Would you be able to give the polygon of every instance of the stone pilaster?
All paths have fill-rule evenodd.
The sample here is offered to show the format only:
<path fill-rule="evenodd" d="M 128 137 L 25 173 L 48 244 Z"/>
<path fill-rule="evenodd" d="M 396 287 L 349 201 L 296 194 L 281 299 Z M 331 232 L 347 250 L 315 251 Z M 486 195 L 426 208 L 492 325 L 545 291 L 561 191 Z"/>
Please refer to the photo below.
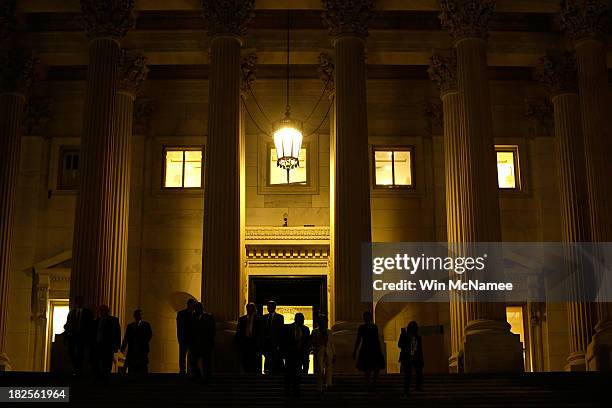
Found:
<path fill-rule="evenodd" d="M 334 193 L 333 224 L 334 232 L 334 292 L 335 324 L 333 328 L 338 348 L 338 370 L 343 371 L 354 371 L 354 363 L 351 358 L 355 332 L 362 318 L 362 313 L 373 308 L 362 302 L 360 288 L 361 254 L 362 244 L 371 242 L 370 184 L 368 165 L 354 165 L 369 163 L 366 88 L 365 42 L 367 35 L 367 24 L 372 16 L 374 4 L 372 0 L 347 1 L 333 0 L 323 0 L 323 19 L 329 27 L 335 50 L 335 145 Z"/>
<path fill-rule="evenodd" d="M 609 159 L 612 149 L 608 119 L 608 109 L 610 101 L 608 93 L 608 80 L 605 37 L 609 26 L 610 11 L 605 0 L 563 0 L 561 6 L 561 19 L 562 25 L 575 48 L 577 64 L 579 93 L 582 116 L 582 124 L 586 165 L 586 177 L 589 199 L 589 206 L 591 222 L 591 241 L 595 243 L 612 241 L 612 210 L 609 204 L 612 199 L 612 186 L 606 176 L 612 173 L 612 163 Z M 595 334 L 587 352 L 587 364 L 590 369 L 612 369 L 612 303 L 598 303 L 598 321 Z M 602 288 L 610 299 L 610 287 Z M 601 260 L 605 266 L 609 260 Z M 600 274 L 605 274 L 604 270 L 598 270 Z"/>
<path fill-rule="evenodd" d="M 488 24 L 494 12 L 496 0 L 440 0 L 441 12 L 440 17 L 443 27 L 448 30 L 454 39 L 457 56 L 457 78 L 460 113 L 459 123 L 462 143 L 460 170 L 465 199 L 456 233 L 462 243 L 501 242 L 501 232 L 493 132 L 487 74 L 486 40 L 488 33 Z M 510 333 L 504 303 L 478 302 L 468 302 L 466 312 L 467 324 L 465 328 L 463 351 L 465 372 L 521 371 L 523 367 L 521 344 L 517 336 Z"/>
<path fill-rule="evenodd" d="M 557 158 L 559 165 L 559 187 L 561 202 L 562 237 L 564 242 L 577 243 L 590 241 L 590 224 L 586 178 L 586 171 L 580 112 L 580 104 L 576 80 L 576 59 L 572 52 L 548 54 L 541 59 L 536 69 L 536 79 L 549 89 L 553 105 L 555 134 L 558 143 Z M 585 362 L 585 354 L 593 333 L 594 321 L 594 304 L 576 301 L 581 298 L 580 292 L 585 273 L 589 273 L 587 264 L 582 262 L 579 253 L 570 245 L 566 251 L 570 265 L 574 266 L 569 272 L 572 277 L 571 284 L 576 297 L 567 303 L 570 351 L 568 358 L 568 369 L 584 371 L 586 367 Z"/>
<path fill-rule="evenodd" d="M 27 92 L 35 74 L 36 59 L 29 55 L 18 52 L 8 52 L 0 57 L 0 371 L 9 370 L 10 366 L 6 350 L 6 336 L 10 291 L 10 284 L 12 277 L 12 249 L 14 210 L 19 166 L 20 148 L 21 140 L 20 133 Z"/>
<path fill-rule="evenodd" d="M 134 0 L 112 0 L 101 2 L 94 0 L 81 0 L 82 20 L 89 39 L 89 56 L 86 95 L 84 106 L 83 129 L 81 137 L 81 169 L 79 189 L 77 196 L 70 294 L 72 301 L 77 296 L 83 296 L 85 304 L 94 308 L 102 304 L 110 305 L 112 314 L 121 315 L 124 311 L 118 309 L 115 277 L 116 235 L 117 216 L 116 195 L 116 157 L 118 148 L 116 127 L 117 121 L 117 102 L 118 66 L 121 55 L 119 41 L 124 37 L 134 21 L 132 13 Z"/>
<path fill-rule="evenodd" d="M 215 367 L 217 371 L 233 371 L 238 369 L 235 357 L 230 362 L 233 344 L 232 335 L 240 312 L 241 240 L 241 153 L 243 149 L 240 101 L 241 85 L 241 55 L 242 37 L 254 13 L 254 0 L 203 0 L 203 18 L 207 24 L 210 43 L 208 132 L 207 137 L 204 206 L 202 281 L 202 300 L 207 310 L 213 313 L 217 322 L 219 345 Z"/>

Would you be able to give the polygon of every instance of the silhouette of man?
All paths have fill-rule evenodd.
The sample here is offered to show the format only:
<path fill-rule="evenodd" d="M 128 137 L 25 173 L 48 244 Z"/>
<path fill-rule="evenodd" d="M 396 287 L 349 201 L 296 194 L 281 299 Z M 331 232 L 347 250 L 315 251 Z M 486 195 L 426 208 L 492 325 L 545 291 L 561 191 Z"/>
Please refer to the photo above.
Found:
<path fill-rule="evenodd" d="M 261 371 L 260 345 L 261 341 L 261 321 L 256 312 L 256 307 L 254 303 L 249 303 L 246 307 L 247 314 L 239 317 L 236 335 L 241 356 L 241 361 L 243 369 L 245 373 L 256 373 L 258 368 Z"/>
<path fill-rule="evenodd" d="M 176 319 L 177 327 L 177 337 L 179 345 L 179 369 L 180 374 L 186 374 L 186 371 L 190 373 L 192 369 L 191 365 L 187 366 L 186 362 L 192 328 L 195 316 L 194 313 L 196 302 L 192 297 L 187 302 L 187 307 L 177 313 Z"/>
<path fill-rule="evenodd" d="M 149 343 L 152 337 L 152 332 L 150 324 L 142 319 L 142 311 L 138 309 L 133 312 L 134 321 L 127 326 L 123 341 L 121 347 L 123 353 L 127 347 L 127 352 L 125 365 L 129 374 L 146 374 L 148 371 L 148 365 Z"/>
<path fill-rule="evenodd" d="M 73 376 L 81 375 L 83 366 L 83 362 L 85 351 L 89 346 L 89 335 L 94 319 L 93 312 L 88 308 L 84 307 L 83 296 L 75 296 L 72 308 L 68 314 L 66 324 L 64 325 L 65 341 L 68 347 L 68 351 L 73 367 Z"/>
<path fill-rule="evenodd" d="M 214 346 L 215 328 L 215 323 L 213 315 L 205 312 L 202 303 L 197 303 L 195 307 L 195 317 L 192 340 L 189 351 L 193 362 L 193 378 L 201 378 L 204 383 L 208 382 L 212 373 L 212 366 L 213 358 L 212 354 Z"/>
<path fill-rule="evenodd" d="M 114 355 L 118 350 L 121 342 L 121 333 L 120 324 L 118 318 L 110 315 L 109 307 L 105 305 L 101 305 L 98 309 L 98 318 L 95 320 L 93 333 L 94 339 L 94 348 L 92 368 L 96 379 L 108 384 L 112 367 Z"/>
<path fill-rule="evenodd" d="M 263 318 L 264 329 L 263 344 L 263 351 L 265 356 L 264 371 L 267 374 L 278 374 L 282 372 L 283 366 L 282 356 L 280 352 L 280 345 L 282 338 L 284 323 L 284 317 L 280 314 L 276 313 L 276 303 L 273 301 L 268 301 L 267 308 L 268 313 Z"/>
<path fill-rule="evenodd" d="M 417 391 L 422 391 L 423 371 L 424 361 L 422 345 L 422 338 L 418 334 L 418 325 L 416 321 L 411 321 L 406 328 L 402 328 L 401 334 L 398 342 L 398 346 L 401 350 L 399 359 L 404 375 L 404 392 L 405 396 L 410 396 L 410 387 L 412 368 L 414 368 L 416 375 L 416 387 Z"/>
<path fill-rule="evenodd" d="M 301 313 L 297 313 L 294 319 L 294 323 L 286 326 L 284 330 L 282 349 L 285 360 L 285 394 L 289 397 L 293 391 L 293 396 L 300 397 L 300 389 L 301 377 L 305 367 L 308 368 L 308 358 L 310 350 L 310 333 L 308 328 L 304 324 L 304 315 Z"/>

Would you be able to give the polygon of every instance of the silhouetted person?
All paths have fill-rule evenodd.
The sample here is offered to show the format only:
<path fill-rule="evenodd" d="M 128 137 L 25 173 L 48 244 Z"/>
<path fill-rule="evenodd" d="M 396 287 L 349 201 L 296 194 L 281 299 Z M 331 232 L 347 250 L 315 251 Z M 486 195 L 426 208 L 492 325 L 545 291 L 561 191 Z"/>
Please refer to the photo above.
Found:
<path fill-rule="evenodd" d="M 366 311 L 363 315 L 364 324 L 359 327 L 353 353 L 353 359 L 357 358 L 357 369 L 364 372 L 367 385 L 370 384 L 375 388 L 379 371 L 385 367 L 385 360 L 382 351 L 378 332 L 378 328 L 373 322 L 372 312 Z M 359 352 L 357 356 L 358 349 Z M 372 376 L 372 381 L 370 381 Z"/>
<path fill-rule="evenodd" d="M 414 368 L 416 376 L 416 387 L 417 391 L 422 391 L 423 371 L 424 361 L 422 345 L 422 338 L 418 334 L 418 325 L 416 321 L 411 321 L 406 328 L 403 328 L 398 342 L 398 346 L 401 350 L 399 360 L 402 369 L 404 373 L 404 394 L 409 397 L 410 391 L 410 386 L 412 370 Z"/>
<path fill-rule="evenodd" d="M 176 319 L 177 327 L 177 337 L 179 345 L 179 369 L 180 374 L 184 374 L 189 371 L 190 372 L 192 368 L 191 366 L 187 367 L 187 357 L 189 342 L 189 338 L 191 333 L 194 320 L 194 312 L 196 301 L 191 297 L 187 302 L 187 307 L 177 313 Z"/>
<path fill-rule="evenodd" d="M 204 383 L 208 382 L 212 373 L 212 354 L 214 345 L 215 329 L 215 323 L 213 315 L 205 312 L 202 303 L 197 303 L 195 307 L 195 317 L 189 352 L 192 360 L 193 368 L 193 379 L 201 378 Z"/>
<path fill-rule="evenodd" d="M 80 375 L 82 371 L 85 352 L 91 343 L 90 335 L 94 318 L 93 312 L 88 308 L 84 307 L 83 296 L 78 296 L 74 298 L 74 303 L 72 308 L 68 314 L 66 324 L 64 325 L 65 341 L 68 347 L 68 351 L 73 367 L 73 375 Z M 93 351 L 88 350 L 89 354 Z"/>
<path fill-rule="evenodd" d="M 328 318 L 324 315 L 320 315 L 318 319 L 318 326 L 312 331 L 311 338 L 311 342 L 315 363 L 315 373 L 317 376 L 317 383 L 321 392 L 332 386 L 333 366 L 335 363 L 335 349 L 334 344 L 328 330 Z"/>
<path fill-rule="evenodd" d="M 310 349 L 310 333 L 308 328 L 304 324 L 304 315 L 301 313 L 297 313 L 292 324 L 285 326 L 283 331 L 282 350 L 285 361 L 285 393 L 288 397 L 292 392 L 295 397 L 299 397 L 300 393 L 300 389 L 301 377 L 305 367 L 308 368 L 308 360 Z"/>
<path fill-rule="evenodd" d="M 148 365 L 149 343 L 152 337 L 152 332 L 150 324 L 142 319 L 142 311 L 138 309 L 133 312 L 134 321 L 127 326 L 123 341 L 120 349 L 124 353 L 127 346 L 127 352 L 125 366 L 129 374 L 146 374 L 148 371 Z"/>
<path fill-rule="evenodd" d="M 246 307 L 247 314 L 239 317 L 236 334 L 236 338 L 240 352 L 242 366 L 245 373 L 252 373 L 261 372 L 261 362 L 260 351 L 262 331 L 261 318 L 257 314 L 255 304 L 249 303 Z"/>
<path fill-rule="evenodd" d="M 284 317 L 276 312 L 276 303 L 273 301 L 268 301 L 267 308 L 268 313 L 263 316 L 264 335 L 263 336 L 263 352 L 265 357 L 264 368 L 264 372 L 267 374 L 277 374 L 282 372 L 283 368 L 283 363 L 280 351 L 280 345 L 283 332 L 284 322 Z"/>
<path fill-rule="evenodd" d="M 105 305 L 101 305 L 98 309 L 98 317 L 95 321 L 93 326 L 94 348 L 92 367 L 96 379 L 100 380 L 104 383 L 108 383 L 112 367 L 114 355 L 119 349 L 121 342 L 121 333 L 120 324 L 118 318 L 109 314 L 109 307 Z"/>

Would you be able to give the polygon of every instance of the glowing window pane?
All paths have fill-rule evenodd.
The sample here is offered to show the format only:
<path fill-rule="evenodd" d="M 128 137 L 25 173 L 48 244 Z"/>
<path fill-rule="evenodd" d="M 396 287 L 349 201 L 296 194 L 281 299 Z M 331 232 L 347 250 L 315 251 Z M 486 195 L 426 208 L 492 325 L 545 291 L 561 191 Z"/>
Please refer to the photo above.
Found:
<path fill-rule="evenodd" d="M 166 151 L 166 156 L 165 161 L 166 165 L 165 170 L 165 187 L 182 187 L 183 177 L 183 151 Z"/>
<path fill-rule="evenodd" d="M 525 344 L 524 341 L 525 341 L 524 336 L 525 335 L 524 331 L 523 308 L 520 306 L 507 306 L 506 309 L 507 322 L 511 325 L 511 332 L 520 336 L 521 343 Z"/>
<path fill-rule="evenodd" d="M 307 152 L 306 148 L 301 148 L 299 155 L 299 166 L 289 171 L 289 183 L 287 180 L 287 171 L 278 167 L 277 164 L 277 153 L 276 148 L 270 148 L 270 166 L 269 170 L 270 178 L 270 185 L 292 184 L 293 185 L 307 185 Z"/>
<path fill-rule="evenodd" d="M 411 177 L 411 151 L 395 151 L 393 159 L 394 159 L 394 185 L 409 186 L 412 184 Z"/>
<path fill-rule="evenodd" d="M 375 179 L 376 185 L 391 186 L 393 185 L 393 153 L 390 151 L 375 151 Z"/>
<path fill-rule="evenodd" d="M 184 182 L 184 187 L 201 187 L 202 167 L 202 151 L 185 151 Z"/>
<path fill-rule="evenodd" d="M 516 182 L 515 163 L 515 155 L 513 151 L 497 151 L 497 161 L 498 183 L 499 188 L 504 189 L 515 189 L 517 186 Z"/>
<path fill-rule="evenodd" d="M 52 312 L 52 341 L 55 341 L 55 335 L 63 333 L 65 324 L 67 320 L 67 316 L 69 311 L 69 305 L 53 305 Z"/>

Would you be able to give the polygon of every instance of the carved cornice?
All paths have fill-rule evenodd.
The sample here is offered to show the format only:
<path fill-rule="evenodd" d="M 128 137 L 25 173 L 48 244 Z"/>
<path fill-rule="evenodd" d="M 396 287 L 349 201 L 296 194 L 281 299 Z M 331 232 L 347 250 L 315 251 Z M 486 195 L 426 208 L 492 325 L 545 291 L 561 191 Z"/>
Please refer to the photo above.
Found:
<path fill-rule="evenodd" d="M 317 70 L 319 77 L 324 83 L 327 90 L 334 90 L 335 87 L 334 82 L 334 72 L 335 66 L 333 61 L 330 55 L 326 53 L 320 53 L 318 59 L 318 63 Z"/>
<path fill-rule="evenodd" d="M 243 57 L 241 61 L 241 90 L 243 93 L 247 93 L 256 79 L 257 69 L 257 62 L 258 58 L 254 52 Z"/>
<path fill-rule="evenodd" d="M 232 35 L 241 37 L 245 35 L 248 24 L 254 16 L 255 0 L 202 0 L 202 5 L 203 17 L 208 29 L 208 35 L 211 37 L 222 35 Z"/>
<path fill-rule="evenodd" d="M 28 92 L 31 85 L 36 76 L 36 71 L 39 60 L 29 53 L 18 50 L 11 50 L 0 54 L 0 92 L 5 93 L 11 93 L 20 94 L 25 96 Z"/>
<path fill-rule="evenodd" d="M 134 6 L 134 0 L 80 0 L 82 16 L 82 23 L 90 39 L 109 37 L 117 40 L 124 38 L 128 30 L 134 26 L 135 20 L 133 12 Z"/>
<path fill-rule="evenodd" d="M 373 16 L 374 4 L 374 0 L 322 0 L 323 11 L 322 16 L 323 20 L 329 27 L 330 34 L 334 36 L 347 35 L 351 35 L 364 38 L 368 36 L 367 24 Z"/>
<path fill-rule="evenodd" d="M 603 38 L 607 33 L 610 21 L 610 10 L 604 0 L 561 0 L 561 23 L 569 38 L 573 41 L 577 41 L 589 38 Z"/>
<path fill-rule="evenodd" d="M 457 58 L 455 49 L 451 49 L 446 55 L 439 53 L 434 53 L 430 59 L 430 67 L 428 68 L 428 72 L 430 79 L 436 82 L 441 94 L 457 90 Z"/>
<path fill-rule="evenodd" d="M 16 23 L 16 0 L 2 0 L 0 3 L 0 42 L 4 41 L 10 37 L 15 27 Z"/>
<path fill-rule="evenodd" d="M 248 241 L 329 241 L 330 229 L 329 227 L 247 227 L 245 231 L 245 239 Z"/>
<path fill-rule="evenodd" d="M 329 246 L 320 247 L 312 246 L 311 247 L 290 245 L 291 246 L 278 246 L 274 247 L 256 246 L 247 246 L 246 252 L 248 260 L 257 259 L 314 259 L 329 258 Z"/>
<path fill-rule="evenodd" d="M 449 31 L 452 37 L 456 39 L 475 37 L 485 39 L 488 37 L 488 25 L 495 11 L 496 4 L 496 0 L 440 0 L 440 7 L 442 11 L 439 16 L 443 28 Z"/>
<path fill-rule="evenodd" d="M 52 101 L 48 98 L 30 98 L 26 104 L 24 110 L 22 127 L 24 135 L 32 136 L 35 135 L 42 135 L 46 128 L 47 123 L 52 119 Z"/>
<path fill-rule="evenodd" d="M 118 91 L 130 94 L 135 97 L 141 90 L 143 84 L 147 77 L 149 70 L 146 65 L 147 59 L 143 53 L 139 52 L 122 51 L 119 63 L 118 76 Z"/>
<path fill-rule="evenodd" d="M 443 127 L 443 108 L 442 104 L 440 100 L 434 101 L 430 100 L 426 100 L 423 105 L 425 117 L 427 122 L 427 131 L 430 136 L 434 133 L 434 129 Z"/>
<path fill-rule="evenodd" d="M 152 99 L 148 98 L 137 98 L 134 103 L 133 118 L 133 134 L 146 134 L 148 129 L 150 119 L 154 110 L 154 104 Z"/>
<path fill-rule="evenodd" d="M 575 54 L 569 51 L 561 51 L 559 52 L 550 52 L 545 56 L 540 59 L 534 71 L 534 76 L 537 81 L 548 87 L 552 95 L 569 92 L 573 93 L 577 92 L 577 66 Z"/>

